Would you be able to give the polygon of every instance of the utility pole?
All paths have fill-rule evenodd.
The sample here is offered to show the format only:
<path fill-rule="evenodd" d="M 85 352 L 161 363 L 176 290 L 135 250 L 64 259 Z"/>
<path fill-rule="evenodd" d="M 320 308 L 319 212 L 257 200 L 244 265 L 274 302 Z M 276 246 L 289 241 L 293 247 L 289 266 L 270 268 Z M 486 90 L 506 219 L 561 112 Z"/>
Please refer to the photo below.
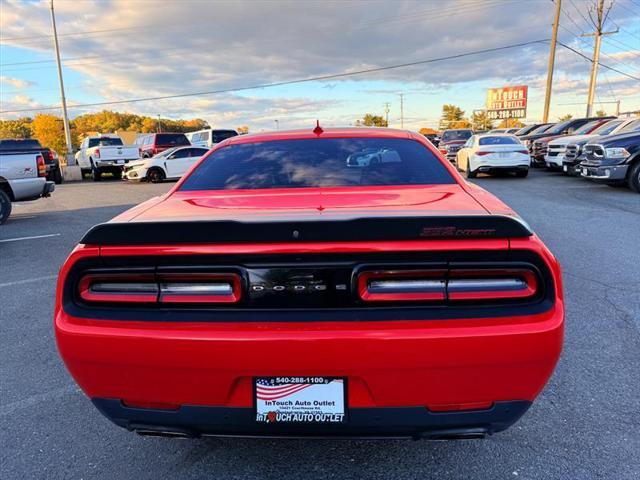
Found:
<path fill-rule="evenodd" d="M 56 57 L 60 89 L 63 114 L 63 122 L 67 151 L 66 158 L 66 162 L 69 167 L 75 165 L 75 160 L 73 152 L 73 148 L 67 110 L 63 79 L 57 34 L 53 0 L 51 0 L 50 5 L 53 33 L 54 46 Z"/>
<path fill-rule="evenodd" d="M 404 129 L 404 115 L 403 102 L 403 98 L 404 94 L 403 93 L 399 93 L 400 99 L 400 113 L 401 129 Z"/>
<path fill-rule="evenodd" d="M 279 130 L 279 121 L 280 120 L 276 119 L 273 121 L 275 122 L 276 130 Z"/>
<path fill-rule="evenodd" d="M 388 119 L 390 108 L 390 103 L 388 102 L 384 102 L 384 109 L 386 126 L 388 127 L 389 125 Z"/>
<path fill-rule="evenodd" d="M 595 28 L 594 32 L 590 34 L 585 34 L 580 36 L 595 36 L 595 43 L 591 69 L 591 73 L 588 96 L 586 116 L 591 118 L 596 86 L 597 72 L 599 60 L 602 36 L 617 33 L 618 29 L 608 32 L 603 32 L 603 26 L 613 5 L 613 0 L 610 4 L 606 12 L 604 10 L 604 0 L 597 0 L 597 4 L 595 8 L 596 18 L 593 18 L 591 8 L 589 11 L 589 16 Z"/>
<path fill-rule="evenodd" d="M 549 57 L 548 64 L 544 109 L 543 118 L 543 124 L 548 122 L 552 89 L 556 47 L 561 8 L 561 0 L 555 0 L 555 11 Z"/>
<path fill-rule="evenodd" d="M 160 133 L 161 131 L 161 118 L 160 114 L 157 114 L 157 133 Z"/>
<path fill-rule="evenodd" d="M 617 118 L 620 114 L 620 100 L 617 100 L 616 103 L 616 116 Z"/>

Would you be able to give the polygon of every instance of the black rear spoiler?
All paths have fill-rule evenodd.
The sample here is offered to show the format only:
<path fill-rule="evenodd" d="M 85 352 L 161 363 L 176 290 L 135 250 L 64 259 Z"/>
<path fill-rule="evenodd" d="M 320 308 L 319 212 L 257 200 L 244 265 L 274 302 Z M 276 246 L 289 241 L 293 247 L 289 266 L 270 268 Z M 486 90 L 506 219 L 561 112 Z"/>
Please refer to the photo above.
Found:
<path fill-rule="evenodd" d="M 246 222 L 227 220 L 202 221 L 126 222 L 110 222 L 98 225 L 89 230 L 81 240 L 82 244 L 101 245 L 223 244 L 228 243 L 274 243 L 298 241 L 305 242 L 380 241 L 429 239 L 462 239 L 528 237 L 533 234 L 529 226 L 517 217 L 497 215 L 472 215 L 468 216 L 378 217 L 371 217 L 346 219 L 267 221 Z"/>

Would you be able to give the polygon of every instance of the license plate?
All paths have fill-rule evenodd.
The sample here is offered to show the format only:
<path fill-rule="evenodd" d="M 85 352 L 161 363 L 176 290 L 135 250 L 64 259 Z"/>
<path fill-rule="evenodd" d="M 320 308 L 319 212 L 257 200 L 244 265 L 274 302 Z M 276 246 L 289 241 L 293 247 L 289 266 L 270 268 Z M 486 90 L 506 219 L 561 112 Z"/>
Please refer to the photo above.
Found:
<path fill-rule="evenodd" d="M 264 423 L 343 423 L 346 419 L 345 411 L 346 399 L 346 382 L 344 378 L 328 377 L 256 377 L 254 381 L 254 392 L 256 411 L 256 422 Z"/>
<path fill-rule="evenodd" d="M 588 170 L 585 168 L 583 168 L 582 171 L 582 175 L 586 175 L 588 174 Z"/>
<path fill-rule="evenodd" d="M 124 160 L 120 159 L 115 161 L 117 162 L 115 163 L 120 164 L 124 164 L 125 162 Z"/>
<path fill-rule="evenodd" d="M 563 166 L 563 171 L 566 172 L 568 171 L 568 168 L 566 164 L 564 165 Z"/>

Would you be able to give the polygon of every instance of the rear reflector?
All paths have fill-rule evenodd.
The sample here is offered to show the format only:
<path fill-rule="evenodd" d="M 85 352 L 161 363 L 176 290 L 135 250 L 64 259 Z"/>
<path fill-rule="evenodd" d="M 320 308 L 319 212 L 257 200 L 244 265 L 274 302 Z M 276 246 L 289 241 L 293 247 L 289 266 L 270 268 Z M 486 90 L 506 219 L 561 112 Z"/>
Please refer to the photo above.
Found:
<path fill-rule="evenodd" d="M 364 271 L 358 275 L 358 290 L 360 299 L 367 302 L 386 301 L 435 301 L 449 300 L 454 301 L 477 300 L 522 299 L 534 296 L 538 289 L 538 282 L 533 271 L 521 269 L 454 270 L 414 271 L 409 270 L 399 271 Z"/>
<path fill-rule="evenodd" d="M 125 303 L 237 303 L 241 297 L 241 281 L 240 276 L 234 273 L 224 273 L 222 274 L 164 274 L 157 277 L 153 274 L 88 274 L 81 279 L 79 285 L 79 295 L 82 300 L 90 302 Z"/>

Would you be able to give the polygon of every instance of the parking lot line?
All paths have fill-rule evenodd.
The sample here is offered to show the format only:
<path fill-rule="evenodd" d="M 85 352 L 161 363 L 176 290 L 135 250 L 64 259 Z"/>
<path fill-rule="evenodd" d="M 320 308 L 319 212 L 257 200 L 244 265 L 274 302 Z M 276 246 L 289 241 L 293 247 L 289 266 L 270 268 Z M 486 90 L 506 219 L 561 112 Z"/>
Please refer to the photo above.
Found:
<path fill-rule="evenodd" d="M 17 241 L 28 240 L 35 239 L 53 237 L 62 235 L 60 233 L 56 233 L 54 234 L 41 235 L 35 236 L 21 237 L 5 239 L 0 240 L 0 243 L 12 242 Z"/>
<path fill-rule="evenodd" d="M 48 276 L 39 277 L 28 279 L 20 280 L 12 282 L 0 283 L 0 288 L 5 287 L 24 284 L 29 283 L 55 279 L 57 278 L 57 275 L 50 275 Z"/>

